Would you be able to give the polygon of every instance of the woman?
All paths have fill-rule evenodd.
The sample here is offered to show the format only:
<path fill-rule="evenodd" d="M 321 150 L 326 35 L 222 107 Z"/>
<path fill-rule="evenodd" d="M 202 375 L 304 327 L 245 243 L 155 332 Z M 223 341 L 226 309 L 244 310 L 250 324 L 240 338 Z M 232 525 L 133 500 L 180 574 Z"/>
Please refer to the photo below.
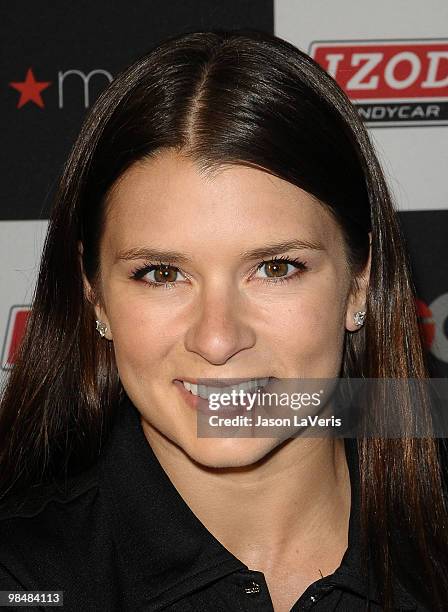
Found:
<path fill-rule="evenodd" d="M 282 40 L 258 32 L 187 34 L 165 42 L 123 72 L 101 96 L 87 118 L 65 168 L 47 235 L 32 313 L 17 362 L 4 393 L 1 414 L 1 590 L 61 591 L 68 610 L 444 610 L 448 601 L 447 518 L 438 443 L 434 438 L 360 438 L 356 441 L 334 437 L 198 437 L 196 429 L 197 382 L 203 379 L 261 380 L 267 378 L 426 378 L 409 271 L 396 218 L 378 161 L 356 112 L 335 82 L 306 55 Z M 403 390 L 396 415 L 405 424 L 409 399 Z M 381 421 L 383 406 L 370 406 Z"/>

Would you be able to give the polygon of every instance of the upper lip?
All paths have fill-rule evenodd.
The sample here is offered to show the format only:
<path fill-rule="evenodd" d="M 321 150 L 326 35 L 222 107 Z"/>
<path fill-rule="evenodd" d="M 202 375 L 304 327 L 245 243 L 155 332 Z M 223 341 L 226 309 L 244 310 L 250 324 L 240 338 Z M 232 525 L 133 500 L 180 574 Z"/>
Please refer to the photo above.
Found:
<path fill-rule="evenodd" d="M 255 377 L 221 378 L 220 379 L 204 377 L 198 378 L 192 378 L 188 377 L 176 379 L 182 382 L 187 382 L 193 384 L 203 384 L 207 386 L 220 387 L 226 387 L 233 384 L 238 384 L 251 381 L 264 379 L 269 378 L 273 378 L 268 376 L 259 376 Z M 201 383 L 197 382 L 201 380 Z"/>

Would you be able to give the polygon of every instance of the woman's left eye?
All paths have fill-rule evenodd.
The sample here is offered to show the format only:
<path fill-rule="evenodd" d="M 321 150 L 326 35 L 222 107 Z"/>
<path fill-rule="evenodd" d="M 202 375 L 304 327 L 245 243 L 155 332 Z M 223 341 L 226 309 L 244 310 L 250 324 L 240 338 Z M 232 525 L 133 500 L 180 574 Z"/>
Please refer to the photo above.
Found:
<path fill-rule="evenodd" d="M 277 258 L 269 261 L 265 261 L 258 265 L 257 271 L 263 271 L 266 273 L 260 277 L 264 280 L 273 280 L 274 282 L 277 280 L 288 280 L 296 275 L 300 271 L 304 272 L 307 268 L 306 263 L 298 260 Z"/>

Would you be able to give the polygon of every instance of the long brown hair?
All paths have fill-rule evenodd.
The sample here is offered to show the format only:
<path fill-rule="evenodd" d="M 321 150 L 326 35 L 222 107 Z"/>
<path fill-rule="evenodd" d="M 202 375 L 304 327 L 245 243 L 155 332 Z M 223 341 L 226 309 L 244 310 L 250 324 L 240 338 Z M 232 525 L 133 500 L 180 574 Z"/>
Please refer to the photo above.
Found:
<path fill-rule="evenodd" d="M 383 174 L 366 131 L 353 106 L 332 78 L 305 54 L 283 40 L 264 34 L 249 31 L 192 33 L 168 40 L 134 63 L 111 83 L 90 111 L 64 169 L 50 221 L 29 322 L 2 399 L 0 418 L 0 497 L 21 492 L 45 482 L 55 482 L 83 471 L 97 460 L 124 392 L 117 372 L 112 343 L 101 341 L 96 331 L 94 310 L 83 289 L 82 267 L 99 300 L 99 244 L 102 233 L 105 196 L 116 180 L 132 163 L 164 147 L 174 147 L 209 168 L 226 163 L 256 165 L 316 196 L 335 216 L 343 232 L 353 273 L 364 267 L 368 256 L 368 230 L 372 231 L 372 258 L 366 322 L 361 331 L 346 334 L 341 377 L 427 378 L 415 307 L 414 293 L 400 230 Z M 448 600 L 448 517 L 444 499 L 439 440 L 431 438 L 359 438 L 362 528 L 388 610 L 392 603 L 392 577 L 395 573 L 414 595 L 431 610 L 442 609 Z M 390 536 L 393 520 L 399 527 L 415 565 L 415 575 L 404 575 L 400 562 L 401 548 Z M 398 417 L 406 422 L 409 399 L 404 392 L 397 407 Z"/>

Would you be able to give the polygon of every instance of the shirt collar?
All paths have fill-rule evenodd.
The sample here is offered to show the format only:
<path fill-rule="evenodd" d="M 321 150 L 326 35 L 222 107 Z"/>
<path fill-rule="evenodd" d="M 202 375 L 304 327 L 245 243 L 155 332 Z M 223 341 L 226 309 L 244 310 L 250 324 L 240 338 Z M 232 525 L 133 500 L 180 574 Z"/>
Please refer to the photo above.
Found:
<path fill-rule="evenodd" d="M 367 568 L 363 567 L 364 553 L 361 544 L 361 516 L 360 507 L 361 496 L 359 458 L 357 440 L 353 438 L 344 438 L 345 449 L 351 484 L 351 506 L 349 522 L 348 546 L 339 566 L 329 580 L 343 584 L 347 588 L 368 599 L 380 605 L 381 603 L 379 588 L 372 564 L 368 564 Z M 395 597 L 394 605 L 402 610 L 416 610 L 417 606 L 415 601 L 402 586 L 396 578 L 393 583 Z"/>
<path fill-rule="evenodd" d="M 99 463 L 100 486 L 109 501 L 112 514 L 112 526 L 118 546 L 119 557 L 126 567 L 124 575 L 129 577 L 129 589 L 149 602 L 166 605 L 212 581 L 236 570 L 248 569 L 246 565 L 233 555 L 205 528 L 180 495 L 159 463 L 143 432 L 138 411 L 129 399 L 125 397 Z M 322 578 L 378 603 L 379 599 L 373 573 L 361 571 L 359 480 L 358 454 L 356 440 L 345 438 L 345 448 L 351 483 L 351 507 L 349 523 L 348 546 L 338 569 L 330 576 Z M 398 583 L 396 589 L 396 603 L 403 609 L 415 609 L 415 603 Z"/>

